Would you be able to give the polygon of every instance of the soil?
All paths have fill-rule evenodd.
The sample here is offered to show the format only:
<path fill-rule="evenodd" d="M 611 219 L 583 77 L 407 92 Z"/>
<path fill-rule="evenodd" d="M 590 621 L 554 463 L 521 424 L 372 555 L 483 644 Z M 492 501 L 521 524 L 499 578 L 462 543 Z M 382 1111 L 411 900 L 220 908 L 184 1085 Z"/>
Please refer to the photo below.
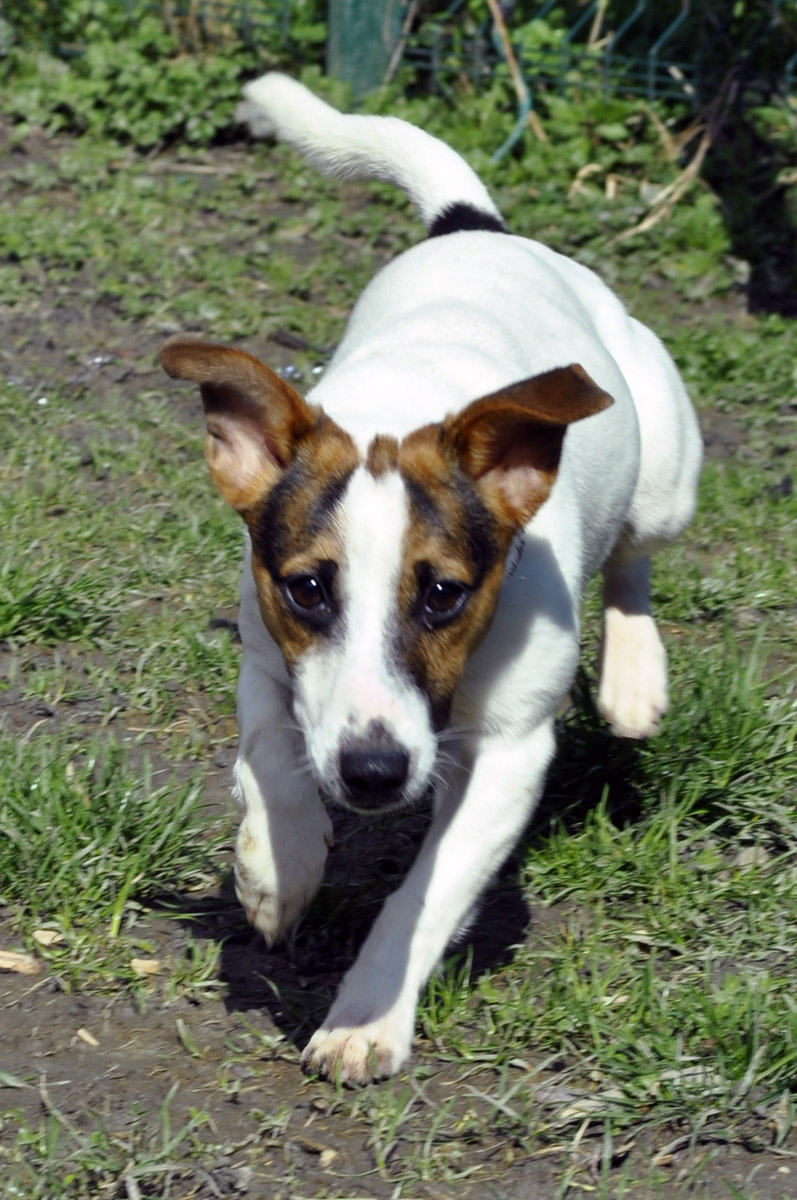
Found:
<path fill-rule="evenodd" d="M 278 1198 L 282 1196 L 447 1197 L 554 1198 L 561 1187 L 564 1136 L 549 1155 L 531 1157 L 498 1133 L 491 1144 L 461 1142 L 456 1186 L 426 1180 L 399 1194 L 392 1164 L 401 1158 L 401 1135 L 387 1167 L 377 1167 L 371 1126 L 340 1101 L 334 1087 L 301 1076 L 298 1052 L 320 1016 L 381 898 L 376 886 L 372 904 L 341 930 L 339 942 L 301 929 L 291 946 L 270 951 L 246 926 L 227 882 L 211 894 L 186 896 L 181 907 L 194 915 L 178 919 L 166 911 L 173 898 L 147 917 L 146 934 L 156 959 L 180 958 L 188 942 L 222 941 L 218 987 L 199 1002 L 170 998 L 156 986 L 144 1005 L 116 996 L 65 991 L 56 977 L 0 973 L 1 1069 L 28 1085 L 3 1092 L 3 1108 L 16 1108 L 33 1123 L 47 1113 L 78 1134 L 100 1126 L 122 1136 L 136 1125 L 135 1114 L 149 1114 L 156 1130 L 163 1101 L 171 1092 L 171 1126 L 176 1130 L 197 1111 L 208 1114 L 198 1133 L 207 1148 L 176 1173 L 173 1196 Z M 36 312 L 3 309 L 4 369 L 28 384 L 40 379 L 88 390 L 87 424 L 96 419 L 108 402 L 134 405 L 140 390 L 164 386 L 152 356 L 157 339 L 151 329 L 84 301 L 79 278 L 54 301 L 45 294 Z M 797 1168 L 792 1157 L 777 1157 L 761 1148 L 772 1140 L 763 1123 L 752 1119 L 748 1137 L 730 1144 L 714 1142 L 689 1146 L 677 1128 L 629 1137 L 617 1155 L 618 1171 L 632 1155 L 642 1179 L 653 1156 L 672 1142 L 670 1176 L 656 1186 L 655 1196 L 750 1197 L 771 1200 L 797 1195 Z M 511 864 L 501 886 L 488 896 L 472 935 L 476 965 L 508 960 L 514 942 L 537 933 L 557 915 L 545 910 L 529 912 L 510 885 Z M 0 726 L 18 736 L 66 722 L 90 732 L 102 723 L 109 706 L 85 700 L 64 708 L 30 701 L 13 687 L 0 691 Z M 429 1065 L 418 1106 L 452 1102 L 463 1115 L 480 1106 L 494 1076 L 443 1061 L 420 1042 L 414 1060 Z M 373 886 L 368 827 L 340 817 L 337 840 L 349 842 L 346 861 L 367 864 L 361 874 Z M 205 791 L 208 802 L 226 807 L 233 748 L 206 765 Z M 423 814 L 401 826 L 386 875 L 400 871 L 423 833 Z M 29 162 L 50 161 L 58 148 L 50 139 L 32 136 L 13 153 Z M 741 434 L 724 416 L 708 432 L 713 451 L 731 453 Z M 585 1144 L 573 1153 L 584 1169 L 581 1186 L 590 1191 L 590 1165 L 599 1162 L 600 1146 Z M 0 914 L 0 949 L 20 949 L 10 922 Z M 291 348 L 271 343 L 267 358 L 276 367 L 291 362 Z M 181 391 L 174 396 L 187 421 L 196 422 L 194 401 Z M 161 1195 L 140 1181 L 107 1195 Z M 226 147 L 217 152 L 231 168 L 241 161 L 244 148 Z M 116 735 L 124 737 L 129 716 L 123 711 L 116 717 Z M 154 738 L 145 749 L 171 770 Z M 77 368 L 72 351 L 75 346 L 97 352 L 91 362 L 82 350 Z M 8 666 L 11 653 L 0 646 L 0 673 Z M 400 1081 L 377 1085 L 376 1091 L 404 1088 Z M 28 648 L 29 657 L 53 652 Z"/>

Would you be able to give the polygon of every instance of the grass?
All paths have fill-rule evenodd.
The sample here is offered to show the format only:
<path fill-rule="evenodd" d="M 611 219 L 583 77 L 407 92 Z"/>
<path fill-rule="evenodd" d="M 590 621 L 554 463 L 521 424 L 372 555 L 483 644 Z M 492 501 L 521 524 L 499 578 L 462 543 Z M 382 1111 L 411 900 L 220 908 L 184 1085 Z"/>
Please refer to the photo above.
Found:
<path fill-rule="evenodd" d="M 20 1200 L 45 1200 L 55 1195 L 71 1195 L 86 1198 L 114 1192 L 120 1184 L 127 1196 L 158 1195 L 166 1197 L 174 1195 L 173 1187 L 183 1185 L 195 1172 L 195 1166 L 179 1165 L 206 1160 L 212 1148 L 202 1136 L 209 1124 L 207 1117 L 195 1112 L 177 1130 L 172 1127 L 170 1105 L 178 1085 L 174 1084 L 160 1105 L 156 1127 L 140 1118 L 125 1134 L 97 1130 L 84 1134 L 58 1110 L 45 1086 L 40 1085 L 43 1107 L 48 1114 L 37 1127 L 26 1126 L 24 1120 L 6 1164 L 15 1172 L 5 1195 Z M 0 1132 L 20 1118 L 12 1109 L 0 1121 Z"/>
<path fill-rule="evenodd" d="M 105 959 L 123 927 L 131 898 L 152 895 L 171 888 L 188 889 L 217 876 L 211 865 L 213 845 L 207 836 L 189 854 L 185 836 L 186 827 L 202 828 L 200 789 L 196 782 L 154 787 L 148 761 L 133 766 L 118 742 L 96 736 L 87 744 L 76 745 L 65 738 L 34 737 L 28 745 L 5 737 L 0 745 L 6 775 L 3 814 L 0 820 L 2 901 L 23 930 L 46 925 L 64 936 L 52 959 L 74 970 L 80 966 L 81 949 L 93 960 L 91 970 L 96 972 L 99 946 L 104 943 Z M 112 958 L 100 968 L 111 974 Z"/>
<path fill-rule="evenodd" d="M 606 237 L 639 219 L 640 197 L 623 187 L 611 203 L 600 179 L 566 197 L 576 168 L 546 160 L 485 167 L 511 224 L 597 266 L 671 344 L 711 434 L 718 420 L 735 453 L 710 457 L 703 475 L 699 514 L 684 540 L 657 559 L 656 604 L 670 653 L 673 705 L 661 736 L 638 748 L 611 740 L 592 711 L 597 596 L 590 597 L 584 660 L 543 807 L 488 904 L 515 898 L 532 913 L 531 928 L 486 964 L 460 949 L 430 983 L 421 1006 L 416 1057 L 400 1079 L 355 1094 L 300 1079 L 292 1035 L 334 985 L 335 970 L 312 974 L 313 945 L 342 964 L 386 882 L 384 860 L 408 835 L 399 819 L 371 825 L 353 877 L 330 879 L 287 952 L 265 960 L 284 1026 L 243 1018 L 210 1055 L 191 1009 L 173 1041 L 176 1069 L 201 1068 L 208 1112 L 187 1109 L 166 1085 L 157 1112 L 138 1112 L 130 1095 L 122 1130 L 96 1114 L 77 1123 L 46 1084 L 5 1073 L 0 1158 L 11 1196 L 220 1195 L 233 1186 L 224 1170 L 245 1171 L 271 1194 L 416 1196 L 427 1183 L 453 1191 L 510 1187 L 546 1195 L 673 1196 L 675 1163 L 684 1185 L 723 1177 L 719 1145 L 793 1154 L 797 1058 L 792 952 L 797 932 L 797 822 L 794 799 L 797 626 L 797 500 L 794 496 L 797 330 L 781 317 L 744 314 L 718 204 L 700 188 L 649 234 L 610 246 Z M 417 236 L 417 225 L 391 193 L 324 184 L 280 148 L 137 160 L 113 144 L 88 139 L 44 145 L 3 175 L 3 298 L 9 325 L 0 390 L 4 540 L 0 549 L 0 631 L 6 723 L 0 753 L 0 928 L 5 944 L 35 954 L 61 989 L 107 1004 L 137 1003 L 153 1026 L 182 996 L 213 1004 L 237 918 L 225 918 L 216 939 L 187 929 L 156 982 L 135 974 L 131 959 L 161 954 L 163 903 L 189 917 L 202 890 L 217 889 L 231 832 L 229 817 L 203 808 L 201 782 L 211 760 L 232 747 L 236 646 L 217 615 L 235 604 L 240 530 L 204 477 L 198 414 L 155 373 L 151 357 L 160 336 L 184 326 L 239 340 L 311 379 L 355 295 L 375 267 Z M 357 1139 L 354 1186 L 320 1165 L 324 1149 L 338 1152 Z M 727 1176 L 727 1196 L 771 1197 L 759 1180 Z M 282 328 L 317 348 L 287 352 L 265 341 Z M 234 1136 L 215 1127 L 232 1104 L 241 1130 Z M 528 180 L 542 164 L 549 173 L 530 197 Z M 476 136 L 464 121 L 453 138 L 471 146 Z M 41 1112 L 13 1107 L 33 1090 Z M 47 948 L 33 935 L 44 929 L 61 937 Z"/>

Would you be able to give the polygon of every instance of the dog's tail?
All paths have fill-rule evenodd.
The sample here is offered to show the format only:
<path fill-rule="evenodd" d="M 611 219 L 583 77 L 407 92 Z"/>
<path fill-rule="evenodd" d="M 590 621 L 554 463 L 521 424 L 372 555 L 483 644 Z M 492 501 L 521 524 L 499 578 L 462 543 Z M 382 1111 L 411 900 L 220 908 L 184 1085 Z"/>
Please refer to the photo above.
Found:
<path fill-rule="evenodd" d="M 275 136 L 295 146 L 323 174 L 344 179 L 378 179 L 393 183 L 405 191 L 418 210 L 430 236 L 477 228 L 506 233 L 506 226 L 483 184 L 461 157 L 446 144 L 405 121 L 391 117 L 341 114 L 294 80 L 279 73 L 268 73 L 244 87 L 245 100 L 237 114 L 256 136 Z"/>

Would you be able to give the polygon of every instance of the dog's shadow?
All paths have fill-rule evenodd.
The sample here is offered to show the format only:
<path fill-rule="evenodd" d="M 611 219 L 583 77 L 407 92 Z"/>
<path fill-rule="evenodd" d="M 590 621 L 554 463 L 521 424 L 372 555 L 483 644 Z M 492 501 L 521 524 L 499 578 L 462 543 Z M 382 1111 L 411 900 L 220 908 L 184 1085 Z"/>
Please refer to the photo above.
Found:
<path fill-rule="evenodd" d="M 325 881 L 313 905 L 284 944 L 268 948 L 262 936 L 249 927 L 236 900 L 230 874 L 217 895 L 192 904 L 192 915 L 179 918 L 197 939 L 216 939 L 221 943 L 219 976 L 226 989 L 225 1005 L 230 1012 L 265 1011 L 277 1029 L 298 1047 L 302 1047 L 327 1013 L 342 978 L 354 960 L 386 897 L 399 885 L 413 861 L 429 823 L 431 813 L 420 811 L 369 819 L 342 811 L 334 812 L 336 844 L 330 855 Z M 609 818 L 619 825 L 635 819 L 640 809 L 635 785 L 637 746 L 611 737 L 592 708 L 590 687 L 582 673 L 573 688 L 574 707 L 563 731 L 544 797 L 519 846 L 482 897 L 472 923 L 447 954 L 468 962 L 471 986 L 483 975 L 512 963 L 516 947 L 551 918 L 543 907 L 531 907 L 521 888 L 520 875 L 529 848 L 544 846 L 556 824 L 578 830 L 591 810 L 603 802 Z"/>

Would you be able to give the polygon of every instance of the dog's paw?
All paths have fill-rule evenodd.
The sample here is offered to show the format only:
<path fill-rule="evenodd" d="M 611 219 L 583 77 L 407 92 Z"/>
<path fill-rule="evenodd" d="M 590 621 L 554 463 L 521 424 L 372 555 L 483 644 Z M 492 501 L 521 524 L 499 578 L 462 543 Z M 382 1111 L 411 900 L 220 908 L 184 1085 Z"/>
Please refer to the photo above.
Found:
<path fill-rule="evenodd" d="M 616 736 L 634 739 L 641 739 L 655 734 L 668 705 L 667 669 L 666 654 L 653 619 L 645 615 L 631 615 L 608 610 L 606 616 L 598 695 L 598 709 Z"/>
<path fill-rule="evenodd" d="M 307 837 L 303 844 L 298 845 L 294 842 L 280 854 L 277 848 L 265 839 L 256 836 L 245 819 L 239 832 L 236 849 L 235 874 L 236 893 L 250 923 L 262 933 L 268 943 L 272 944 L 282 938 L 310 904 L 322 882 L 328 848 L 332 843 L 331 828 Z"/>
<path fill-rule="evenodd" d="M 236 894 L 245 911 L 248 922 L 261 932 L 270 946 L 285 936 L 295 922 L 308 907 L 320 885 L 320 877 L 317 882 L 308 880 L 306 887 L 287 895 L 260 881 L 245 878 L 239 868 L 235 870 L 235 886 Z"/>
<path fill-rule="evenodd" d="M 408 1060 L 411 1050 L 411 1030 L 408 1034 L 387 1017 L 368 1024 L 354 1027 L 321 1028 L 314 1035 L 302 1054 L 302 1070 L 308 1074 L 319 1074 L 331 1080 L 353 1085 L 369 1083 L 393 1074 Z"/>

